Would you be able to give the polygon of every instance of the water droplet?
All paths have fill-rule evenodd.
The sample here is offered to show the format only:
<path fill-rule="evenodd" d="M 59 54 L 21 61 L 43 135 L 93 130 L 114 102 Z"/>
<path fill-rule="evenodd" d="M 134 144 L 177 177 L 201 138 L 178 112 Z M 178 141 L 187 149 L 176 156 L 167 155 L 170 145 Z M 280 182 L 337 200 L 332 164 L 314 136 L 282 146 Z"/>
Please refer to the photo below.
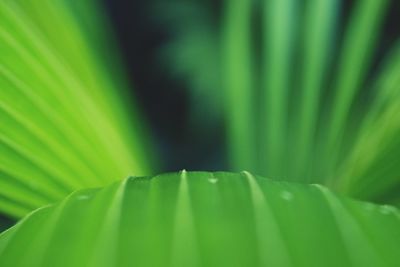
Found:
<path fill-rule="evenodd" d="M 290 192 L 285 190 L 283 191 L 282 191 L 280 195 L 282 199 L 286 200 L 287 201 L 291 201 L 293 198 L 293 194 Z"/>
<path fill-rule="evenodd" d="M 78 197 L 77 195 L 77 200 L 85 200 L 89 199 L 89 196 L 87 195 L 79 195 Z"/>
<path fill-rule="evenodd" d="M 214 184 L 218 182 L 218 179 L 216 178 L 208 178 L 208 181 L 213 184 Z"/>
<path fill-rule="evenodd" d="M 387 205 L 384 205 L 380 207 L 380 211 L 382 215 L 383 214 L 387 215 L 395 211 L 395 208 Z"/>

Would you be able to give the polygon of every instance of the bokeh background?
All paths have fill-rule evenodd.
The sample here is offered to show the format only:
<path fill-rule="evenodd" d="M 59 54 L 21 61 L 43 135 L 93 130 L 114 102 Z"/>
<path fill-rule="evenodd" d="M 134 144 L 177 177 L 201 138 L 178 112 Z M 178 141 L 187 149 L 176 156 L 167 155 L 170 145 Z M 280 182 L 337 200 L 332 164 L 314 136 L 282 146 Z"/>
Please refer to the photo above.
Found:
<path fill-rule="evenodd" d="M 169 49 L 177 40 L 186 27 L 201 30 L 205 28 L 213 29 L 218 32 L 221 22 L 225 0 L 158 1 L 154 0 L 101 0 L 103 7 L 112 24 L 122 60 L 131 83 L 131 94 L 138 104 L 144 119 L 148 123 L 151 140 L 154 144 L 160 159 L 160 172 L 180 170 L 184 168 L 190 170 L 229 170 L 229 166 L 226 145 L 226 122 L 218 109 L 218 100 L 215 104 L 210 99 L 209 94 L 219 94 L 212 90 L 219 90 L 202 81 L 194 83 L 175 69 L 173 61 L 169 55 Z M 371 67 L 367 77 L 372 77 L 377 70 L 382 58 L 399 37 L 400 29 L 400 0 L 389 1 L 389 6 L 379 36 Z M 338 37 L 337 42 L 339 43 L 355 1 L 346 0 L 341 7 L 337 21 Z M 213 72 L 220 63 L 217 58 L 210 57 L 203 67 L 211 71 L 211 77 L 207 77 L 214 80 L 214 85 L 219 83 L 220 76 L 218 72 Z M 10 219 L 1 215 L 0 220 L 0 231 L 14 222 Z M 193 57 L 195 61 L 200 55 L 188 53 L 187 58 Z"/>
<path fill-rule="evenodd" d="M 176 40 L 177 30 L 173 24 L 167 22 L 175 19 L 178 24 L 192 23 L 194 13 L 208 18 L 216 29 L 220 23 L 224 4 L 223 0 L 160 1 L 138 0 L 133 1 L 119 0 L 103 0 L 105 9 L 110 16 L 127 70 L 132 83 L 132 92 L 137 98 L 145 117 L 149 122 L 154 139 L 162 156 L 162 168 L 166 171 L 173 171 L 185 168 L 193 170 L 219 170 L 228 168 L 225 146 L 224 121 L 219 115 L 217 111 L 209 116 L 209 105 L 199 96 L 198 103 L 204 116 L 197 116 L 191 113 L 191 101 L 193 89 L 190 82 L 186 79 L 175 75 L 163 52 L 168 45 Z M 400 28 L 400 1 L 391 1 L 385 19 L 373 64 L 375 70 L 383 56 L 399 36 Z M 339 30 L 343 29 L 355 1 L 347 0 L 342 3 L 339 20 Z M 209 62 L 211 68 L 218 62 Z"/>

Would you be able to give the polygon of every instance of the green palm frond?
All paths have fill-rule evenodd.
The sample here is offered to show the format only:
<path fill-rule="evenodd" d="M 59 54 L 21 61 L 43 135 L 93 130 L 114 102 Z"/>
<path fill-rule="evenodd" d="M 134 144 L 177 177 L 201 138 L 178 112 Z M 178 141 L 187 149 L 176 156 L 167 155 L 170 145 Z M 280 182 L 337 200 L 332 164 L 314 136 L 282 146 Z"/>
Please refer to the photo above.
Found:
<path fill-rule="evenodd" d="M 382 202 L 386 202 L 390 201 L 400 205 L 400 200 L 398 195 L 399 185 L 400 131 L 400 119 L 399 121 L 400 107 L 400 44 L 398 44 L 389 55 L 386 61 L 380 71 L 380 75 L 374 85 L 377 92 L 376 101 L 365 118 L 361 126 L 351 155 L 343 167 L 343 172 L 339 174 L 342 179 L 338 184 L 342 190 L 364 198 L 374 199 Z"/>
<path fill-rule="evenodd" d="M 335 195 L 325 187 L 273 181 L 244 172 L 240 174 L 228 173 L 182 172 L 150 177 L 134 177 L 103 188 L 77 191 L 58 204 L 35 211 L 0 236 L 0 266 L 9 266 L 200 266 L 396 266 L 400 259 L 397 249 L 400 236 L 400 213 L 395 207 L 381 206 L 355 201 Z"/>
<path fill-rule="evenodd" d="M 355 0 L 344 24 L 338 24 L 343 9 L 344 1 L 334 0 L 321 1 L 317 0 L 295 1 L 291 0 L 271 1 L 221 1 L 222 18 L 213 30 L 220 38 L 208 38 L 207 42 L 214 42 L 215 51 L 220 51 L 219 57 L 209 63 L 209 72 L 218 65 L 221 83 L 215 82 L 208 94 L 220 101 L 218 105 L 226 121 L 228 154 L 232 169 L 239 170 L 248 169 L 275 179 L 321 183 L 357 196 L 378 200 L 387 192 L 400 185 L 398 147 L 399 119 L 394 114 L 400 88 L 398 81 L 399 66 L 389 59 L 397 55 L 397 46 L 386 53 L 387 60 L 378 57 L 377 49 L 385 15 L 395 1 Z M 178 36 L 172 43 L 177 49 L 171 52 L 171 57 L 178 58 L 186 40 L 195 35 L 198 29 L 190 26 L 192 18 L 180 16 L 178 11 L 176 19 L 185 30 L 176 31 Z M 190 77 L 208 70 L 197 68 L 184 68 L 193 65 L 204 46 L 200 43 L 186 48 L 193 57 L 187 56 L 185 61 L 172 61 L 172 65 Z M 391 152 L 382 151 L 381 141 L 391 147 Z M 189 1 L 186 5 L 201 5 L 201 1 Z M 376 185 L 375 192 L 368 192 L 372 183 Z M 181 1 L 171 1 L 171 8 L 178 3 L 182 5 Z M 374 139 L 375 148 L 371 149 L 370 138 Z M 390 102 L 387 95 L 386 91 L 392 91 Z M 379 65 L 380 72 L 375 71 L 375 65 Z M 361 192 L 365 186 L 367 191 Z"/>
<path fill-rule="evenodd" d="M 0 213 L 22 218 L 17 224 L 0 234 L 0 266 L 283 266 L 399 266 L 400 212 L 396 207 L 359 201 L 334 193 L 332 189 L 364 199 L 399 204 L 400 168 L 400 47 L 398 42 L 381 63 L 378 72 L 371 71 L 380 29 L 389 1 L 357 0 L 341 36 L 338 21 L 342 1 L 318 0 L 223 1 L 221 20 L 210 22 L 211 16 L 187 17 L 197 22 L 181 25 L 177 42 L 168 47 L 176 69 L 188 77 L 199 94 L 215 97 L 213 105 L 225 118 L 232 169 L 250 169 L 287 182 L 270 180 L 246 171 L 239 173 L 183 172 L 141 177 L 154 170 L 152 150 L 146 140 L 136 104 L 127 102 L 126 81 L 112 41 L 107 22 L 97 1 L 42 0 L 3 0 L 0 6 Z M 203 5 L 198 1 L 180 1 L 180 7 Z M 209 59 L 218 62 L 209 68 Z M 322 185 L 305 183 L 326 183 L 331 189 Z M 175 48 L 183 53 L 174 55 Z"/>
<path fill-rule="evenodd" d="M 150 160 L 143 144 L 144 139 L 136 108 L 128 105 L 125 101 L 124 92 L 125 85 L 122 72 L 118 69 L 116 61 L 111 64 L 112 57 L 102 59 L 100 55 L 111 54 L 110 50 L 106 51 L 105 36 L 101 36 L 97 29 L 107 30 L 107 25 L 98 7 L 89 1 L 79 4 L 81 8 L 74 7 L 80 1 L 41 1 L 27 0 L 15 1 L 5 0 L 0 3 L 0 158 L 0 212 L 19 217 L 33 209 L 60 199 L 74 190 L 85 187 L 101 186 L 133 174 L 147 174 L 150 170 Z M 86 14 L 83 6 L 89 8 Z"/>

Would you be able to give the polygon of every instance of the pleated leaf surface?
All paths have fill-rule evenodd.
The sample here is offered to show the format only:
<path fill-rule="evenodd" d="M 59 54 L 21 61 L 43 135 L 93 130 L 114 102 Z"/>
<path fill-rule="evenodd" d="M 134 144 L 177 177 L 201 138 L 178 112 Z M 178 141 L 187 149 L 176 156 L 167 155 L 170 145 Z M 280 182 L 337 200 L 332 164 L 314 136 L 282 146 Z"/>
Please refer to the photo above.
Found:
<path fill-rule="evenodd" d="M 101 186 L 130 175 L 145 175 L 151 169 L 146 151 L 142 147 L 145 142 L 142 133 L 144 126 L 140 121 L 134 103 L 128 103 L 126 92 L 127 84 L 120 69 L 116 50 L 112 42 L 106 39 L 111 37 L 110 29 L 97 1 L 29 0 L 6 0 L 0 2 L 0 212 L 19 217 L 36 208 L 63 198 L 69 193 L 79 188 Z"/>
<path fill-rule="evenodd" d="M 400 261 L 398 250 L 400 243 L 400 214 L 396 208 L 356 201 L 336 195 L 323 186 L 274 181 L 248 173 L 202 172 L 181 172 L 151 177 L 133 177 L 100 189 L 86 189 L 75 192 L 58 204 L 38 209 L 24 218 L 15 226 L 0 235 L 0 266 L 12 266 L 161 266 L 361 266 L 397 266 Z"/>

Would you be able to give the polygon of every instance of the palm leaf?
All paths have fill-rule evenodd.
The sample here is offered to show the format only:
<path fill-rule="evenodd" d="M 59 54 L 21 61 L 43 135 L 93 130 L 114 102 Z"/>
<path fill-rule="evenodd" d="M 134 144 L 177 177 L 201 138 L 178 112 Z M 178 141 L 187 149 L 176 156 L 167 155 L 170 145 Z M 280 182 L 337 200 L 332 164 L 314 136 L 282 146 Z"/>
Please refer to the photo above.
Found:
<path fill-rule="evenodd" d="M 70 1 L 11 1 L 7 0 L 0 3 L 0 53 L 1 57 L 0 70 L 0 163 L 0 212 L 19 217 L 33 209 L 62 198 L 67 194 L 79 188 L 105 185 L 115 179 L 121 179 L 131 174 L 145 174 L 150 170 L 148 157 L 143 149 L 144 141 L 137 111 L 125 103 L 124 90 L 127 85 L 118 67 L 116 56 L 108 58 L 101 58 L 107 47 L 98 43 L 106 43 L 107 24 L 98 7 L 88 0 L 78 8 Z M 98 32 L 98 28 L 104 29 L 104 36 Z"/>
<path fill-rule="evenodd" d="M 0 266 L 7 266 L 301 266 L 397 266 L 400 259 L 397 250 L 400 238 L 400 212 L 395 208 L 356 201 L 336 195 L 322 186 L 273 181 L 244 172 L 239 174 L 229 173 L 185 172 L 166 174 L 153 177 L 134 177 L 100 189 L 88 189 L 75 192 L 60 203 L 36 210 L 0 236 Z"/>
<path fill-rule="evenodd" d="M 374 199 L 381 202 L 391 202 L 399 204 L 398 188 L 399 186 L 399 175 L 398 168 L 400 161 L 399 153 L 400 149 L 399 144 L 400 122 L 398 118 L 400 103 L 400 46 L 398 43 L 384 63 L 380 71 L 380 75 L 374 85 L 377 94 L 375 103 L 366 117 L 363 122 L 353 149 L 352 154 L 348 159 L 344 167 L 341 177 L 346 177 L 338 181 L 338 185 L 343 191 L 359 197 Z"/>
<path fill-rule="evenodd" d="M 356 196 L 374 199 L 380 198 L 399 185 L 397 148 L 384 156 L 385 160 L 370 155 L 381 154 L 377 145 L 372 150 L 365 135 L 374 135 L 374 143 L 398 144 L 398 118 L 382 111 L 382 109 L 393 109 L 399 98 L 399 85 L 395 82 L 400 76 L 397 65 L 377 57 L 382 27 L 387 10 L 393 7 L 395 1 L 354 1 L 348 16 L 342 19 L 341 14 L 345 9 L 344 1 L 336 0 L 278 1 L 238 1 L 221 1 L 222 18 L 219 24 L 214 23 L 213 33 L 217 32 L 220 38 L 208 38 L 206 43 L 213 43 L 215 49 L 206 56 L 201 42 L 186 48 L 191 51 L 192 61 L 188 55 L 185 61 L 172 61 L 173 65 L 189 77 L 220 67 L 221 79 L 224 90 L 220 90 L 221 83 L 216 82 L 209 92 L 211 103 L 219 98 L 219 106 L 226 121 L 227 153 L 233 170 L 248 169 L 276 179 L 323 183 Z M 198 27 L 191 27 L 193 18 L 184 17 L 177 11 L 174 19 L 180 22 L 171 26 L 170 32 L 177 27 L 186 29 L 174 32 L 179 36 L 171 42 L 181 50 L 171 51 L 170 58 L 179 57 L 187 39 L 196 34 Z M 201 50 L 203 58 L 209 58 L 220 50 L 220 56 L 209 63 L 205 69 L 184 68 L 194 65 Z M 343 184 L 351 183 L 353 189 L 364 183 L 367 189 L 372 182 L 381 183 L 373 194 L 350 189 Z M 375 122 L 385 120 L 384 128 L 393 134 L 381 134 L 376 125 L 370 125 L 373 116 Z M 393 91 L 391 103 L 381 99 L 387 90 Z M 395 48 L 384 56 L 389 58 L 397 53 Z M 177 2 L 182 6 L 181 1 L 173 1 L 169 4 L 172 11 Z M 209 24 L 210 10 L 202 19 Z M 187 6 L 196 4 L 205 7 L 198 1 L 190 1 Z M 360 162 L 354 171 L 353 165 L 355 158 Z M 367 155 L 361 146 L 369 147 Z M 380 72 L 375 71 L 375 65 L 379 66 Z M 364 135 L 362 143 L 357 139 Z M 201 23 L 201 19 L 196 19 L 197 25 Z M 389 79 L 393 82 L 380 82 Z"/>

